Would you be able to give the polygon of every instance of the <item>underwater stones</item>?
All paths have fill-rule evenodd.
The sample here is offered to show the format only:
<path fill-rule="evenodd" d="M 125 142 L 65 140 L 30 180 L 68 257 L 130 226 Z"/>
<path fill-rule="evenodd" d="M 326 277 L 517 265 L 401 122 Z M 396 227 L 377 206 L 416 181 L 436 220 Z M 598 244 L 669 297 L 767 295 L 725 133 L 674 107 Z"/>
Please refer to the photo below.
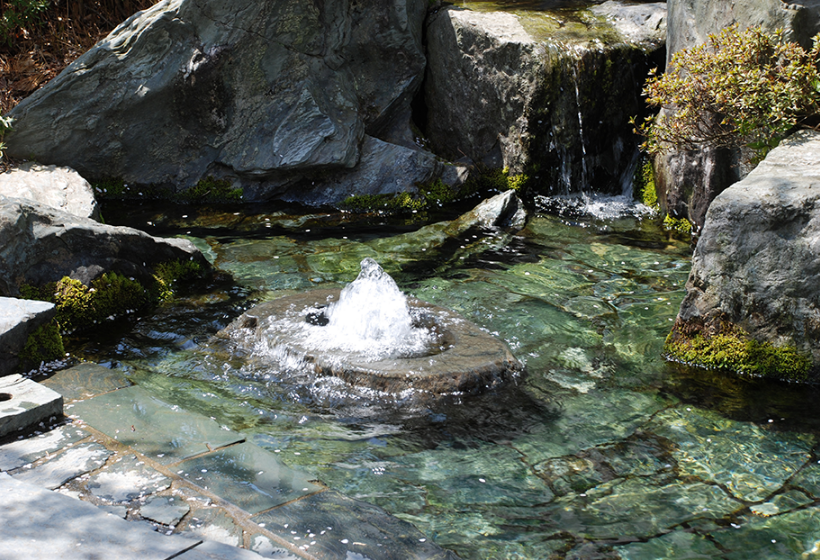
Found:
<path fill-rule="evenodd" d="M 307 191 L 329 173 L 355 168 L 362 157 L 361 145 L 366 135 L 407 148 L 413 146 L 409 125 L 410 103 L 421 84 L 425 62 L 421 39 L 426 7 L 424 0 L 345 2 L 333 0 L 316 4 L 287 0 L 222 2 L 218 0 L 168 0 L 132 16 L 54 79 L 13 109 L 14 129 L 7 137 L 9 156 L 36 157 L 38 161 L 71 166 L 90 179 L 121 178 L 127 183 L 162 186 L 175 190 L 190 188 L 209 176 L 226 180 L 257 198 L 267 198 L 292 186 Z M 410 189 L 413 185 L 405 179 L 400 186 Z M 361 185 L 365 190 L 379 185 Z"/>
<path fill-rule="evenodd" d="M 622 560 L 656 560 L 662 558 L 683 558 L 698 559 L 717 558 L 721 556 L 720 550 L 707 537 L 682 530 L 676 530 L 665 535 L 651 539 L 644 543 L 639 542 L 623 546 L 614 547 Z"/>
<path fill-rule="evenodd" d="M 587 491 L 585 499 L 577 501 L 568 497 L 557 499 L 550 507 L 549 525 L 559 531 L 565 527 L 576 527 L 573 533 L 592 539 L 606 539 L 643 538 L 656 535 L 668 527 L 700 519 L 717 519 L 743 508 L 743 504 L 731 498 L 718 487 L 697 482 L 691 483 L 676 481 L 664 483 L 663 479 L 657 480 L 639 477 L 631 479 L 621 479 L 606 483 Z"/>
<path fill-rule="evenodd" d="M 624 182 L 632 180 L 632 159 L 637 153 L 637 144 L 628 118 L 641 112 L 640 85 L 654 51 L 660 47 L 658 31 L 665 10 L 662 4 L 644 6 L 656 15 L 624 36 L 612 19 L 579 10 L 564 27 L 566 13 L 531 11 L 482 13 L 451 7 L 441 9 L 428 21 L 428 65 L 424 90 L 428 111 L 427 132 L 433 147 L 440 153 L 453 159 L 466 157 L 476 163 L 521 172 L 528 170 L 545 192 L 575 192 L 585 188 L 621 193 Z"/>
<path fill-rule="evenodd" d="M 67 167 L 47 166 L 32 162 L 23 162 L 5 173 L 0 173 L 0 195 L 9 198 L 20 198 L 32 200 L 84 218 L 89 218 L 99 221 L 100 213 L 91 185 L 73 169 Z"/>
<path fill-rule="evenodd" d="M 223 428 L 214 420 L 182 409 L 178 406 L 165 403 L 138 386 L 132 386 L 69 405 L 69 413 L 80 416 L 86 423 L 110 437 L 161 464 L 168 465 L 225 446 L 244 441 L 244 436 Z"/>
<path fill-rule="evenodd" d="M 756 518 L 740 526 L 712 532 L 712 538 L 724 551 L 721 556 L 730 560 L 741 560 L 752 558 L 763 560 L 778 560 L 784 558 L 812 558 L 820 554 L 820 540 L 818 536 L 820 529 L 820 511 L 816 508 L 807 508 L 801 510 L 767 518 Z"/>
<path fill-rule="evenodd" d="M 0 297 L 0 377 L 14 373 L 20 364 L 19 355 L 24 348 L 28 339 L 37 329 L 50 321 L 56 313 L 56 307 L 52 303 L 37 301 Z"/>
<path fill-rule="evenodd" d="M 458 556 L 440 547 L 411 524 L 389 514 L 379 507 L 346 497 L 332 490 L 328 490 L 254 516 L 253 521 L 265 524 L 266 528 L 283 536 L 292 545 L 306 551 L 317 558 L 341 558 L 360 560 L 366 558 L 398 558 L 440 560 L 457 560 Z"/>
<path fill-rule="evenodd" d="M 154 237 L 133 228 L 110 226 L 25 199 L 0 198 L 0 293 L 16 295 L 23 284 L 39 286 L 69 276 L 87 284 L 107 271 L 116 271 L 127 277 L 134 277 L 149 286 L 153 281 L 152 266 L 162 262 L 177 260 L 193 260 L 207 270 L 211 267 L 197 248 L 189 241 L 181 239 L 165 239 Z"/>
<path fill-rule="evenodd" d="M 808 367 L 801 371 L 797 367 L 800 354 L 810 358 L 812 370 L 817 371 L 820 360 L 820 288 L 816 280 L 820 275 L 820 245 L 816 242 L 820 234 L 820 132 L 801 131 L 786 139 L 745 179 L 721 193 L 710 206 L 702 233 L 694 254 L 692 270 L 686 285 L 687 292 L 666 348 L 678 359 L 700 337 L 704 341 L 718 340 L 717 336 L 739 332 L 742 348 L 744 336 L 771 347 L 772 360 L 783 359 L 782 363 L 757 363 L 748 357 L 745 364 L 731 357 L 731 348 L 716 348 L 729 354 L 729 360 L 719 364 L 709 364 L 707 356 L 695 358 L 705 365 L 720 365 L 725 368 L 782 377 L 789 376 L 796 380 L 805 380 Z"/>
<path fill-rule="evenodd" d="M 781 488 L 811 457 L 810 453 L 814 443 L 814 438 L 806 435 L 770 431 L 749 423 L 736 422 L 722 417 L 717 413 L 698 410 L 691 407 L 679 407 L 660 412 L 644 429 L 671 441 L 676 447 L 671 453 L 677 464 L 677 469 L 683 476 L 689 476 L 723 485 L 737 498 L 748 501 L 761 501 Z"/>
<path fill-rule="evenodd" d="M 310 349 L 297 337 L 287 340 L 283 347 L 284 355 L 294 357 L 309 370 L 318 375 L 335 376 L 353 385 L 394 393 L 410 389 L 432 394 L 480 391 L 521 372 L 523 368 L 504 343 L 452 311 L 417 300 L 408 300 L 410 310 L 425 318 L 440 333 L 442 350 L 401 358 L 382 358 L 377 361 L 370 361 L 354 354 Z M 315 290 L 306 293 L 289 296 L 258 305 L 242 315 L 218 335 L 245 350 L 252 352 L 259 344 L 267 346 L 266 327 L 279 319 L 290 317 L 311 309 L 320 312 L 328 303 L 339 299 L 340 290 Z M 311 314 L 307 314 L 298 319 L 304 322 Z"/>

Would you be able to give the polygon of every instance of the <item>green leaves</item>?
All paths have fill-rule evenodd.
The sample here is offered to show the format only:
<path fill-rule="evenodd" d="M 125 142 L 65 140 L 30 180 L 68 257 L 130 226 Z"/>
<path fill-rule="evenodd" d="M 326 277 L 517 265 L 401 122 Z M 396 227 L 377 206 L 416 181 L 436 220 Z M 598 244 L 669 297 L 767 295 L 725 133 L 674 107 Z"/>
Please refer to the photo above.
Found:
<path fill-rule="evenodd" d="M 22 29 L 30 25 L 37 25 L 40 21 L 39 14 L 45 10 L 49 4 L 49 0 L 7 0 L 2 3 L 2 15 L 0 15 L 0 41 L 4 42 L 10 46 L 17 33 Z"/>
<path fill-rule="evenodd" d="M 636 130 L 645 137 L 643 148 L 652 155 L 673 148 L 686 150 L 707 147 L 751 147 L 758 161 L 795 127 L 812 124 L 820 114 L 820 35 L 814 38 L 812 51 L 807 52 L 796 43 L 786 41 L 782 29 L 767 35 L 759 26 L 741 31 L 734 25 L 713 36 L 703 45 L 675 53 L 664 75 L 650 75 L 643 92 L 649 105 L 668 109 L 662 115 L 647 118 Z"/>

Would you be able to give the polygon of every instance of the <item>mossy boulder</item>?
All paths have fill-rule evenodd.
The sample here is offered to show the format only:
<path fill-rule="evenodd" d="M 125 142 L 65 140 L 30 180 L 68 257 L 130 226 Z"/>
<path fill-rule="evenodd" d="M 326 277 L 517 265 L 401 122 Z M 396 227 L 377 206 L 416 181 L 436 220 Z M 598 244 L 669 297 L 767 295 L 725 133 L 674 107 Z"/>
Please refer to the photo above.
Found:
<path fill-rule="evenodd" d="M 820 132 L 802 131 L 786 139 L 766 157 L 762 163 L 744 179 L 722 192 L 710 206 L 693 258 L 693 267 L 686 286 L 687 294 L 682 304 L 674 329 L 667 342 L 667 350 L 673 358 L 690 363 L 787 379 L 820 381 L 820 215 Z"/>
<path fill-rule="evenodd" d="M 487 3 L 467 3 L 475 11 L 453 6 L 443 8 L 428 20 L 428 65 L 425 86 L 427 113 L 427 133 L 434 151 L 452 159 L 467 159 L 486 168 L 508 169 L 513 175 L 527 172 L 533 186 L 544 194 L 560 194 L 588 189 L 619 193 L 631 179 L 639 145 L 628 119 L 642 111 L 641 86 L 647 71 L 662 60 L 666 5 L 608 2 L 592 9 L 528 10 L 524 3 L 499 4 Z"/>
<path fill-rule="evenodd" d="M 133 228 L 110 226 L 27 200 L 0 198 L 0 295 L 17 296 L 24 285 L 41 287 L 67 277 L 87 286 L 107 273 L 116 273 L 125 278 L 137 281 L 143 286 L 153 286 L 156 265 L 172 261 L 190 261 L 200 267 L 204 273 L 212 269 L 200 251 L 190 241 L 183 239 L 165 239 L 154 237 Z"/>

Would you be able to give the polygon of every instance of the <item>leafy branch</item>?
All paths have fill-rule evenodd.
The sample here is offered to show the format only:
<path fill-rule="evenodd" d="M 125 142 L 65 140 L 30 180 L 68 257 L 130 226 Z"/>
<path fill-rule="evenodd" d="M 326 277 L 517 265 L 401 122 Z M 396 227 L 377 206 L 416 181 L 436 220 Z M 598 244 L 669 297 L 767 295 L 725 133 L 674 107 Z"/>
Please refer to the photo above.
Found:
<path fill-rule="evenodd" d="M 687 150 L 708 147 L 751 147 L 758 161 L 790 132 L 799 127 L 817 128 L 820 117 L 820 33 L 813 40 L 813 48 L 807 52 L 798 43 L 786 41 L 783 29 L 767 35 L 759 26 L 742 31 L 736 25 L 725 29 L 719 35 L 711 35 L 705 44 L 675 53 L 665 74 L 659 75 L 652 71 L 643 91 L 649 105 L 669 109 L 659 115 L 648 117 L 635 130 L 644 137 L 643 149 L 653 155 L 673 148 Z"/>

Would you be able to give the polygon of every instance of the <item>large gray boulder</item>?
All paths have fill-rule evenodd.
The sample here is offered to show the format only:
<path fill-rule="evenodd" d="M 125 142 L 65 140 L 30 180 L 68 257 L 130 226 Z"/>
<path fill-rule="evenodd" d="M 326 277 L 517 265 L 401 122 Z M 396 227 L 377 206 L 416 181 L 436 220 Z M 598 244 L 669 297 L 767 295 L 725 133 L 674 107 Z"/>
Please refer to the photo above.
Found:
<path fill-rule="evenodd" d="M 811 357 L 816 368 L 820 363 L 820 132 L 802 131 L 786 139 L 766 157 L 764 161 L 744 179 L 720 193 L 711 204 L 693 259 L 693 267 L 686 286 L 687 294 L 682 304 L 673 335 L 677 341 L 732 332 L 738 328 L 757 341 L 770 343 L 776 347 L 791 347 Z"/>
<path fill-rule="evenodd" d="M 80 217 L 100 219 L 99 207 L 90 184 L 73 169 L 53 165 L 45 166 L 37 163 L 25 162 L 5 173 L 0 173 L 0 195 L 9 198 L 22 198 L 32 200 L 62 210 Z"/>
<path fill-rule="evenodd" d="M 600 190 L 620 192 L 625 181 L 630 182 L 638 144 L 628 118 L 642 112 L 641 84 L 652 63 L 652 54 L 661 55 L 665 34 L 665 5 L 661 3 L 631 5 L 610 1 L 592 11 L 563 12 L 521 11 L 512 13 L 471 11 L 452 6 L 441 10 L 428 20 L 428 62 L 425 96 L 428 111 L 427 132 L 435 151 L 452 159 L 464 158 L 493 167 L 505 167 L 514 172 L 532 170 L 543 191 L 559 193 L 577 191 L 590 187 Z"/>
<path fill-rule="evenodd" d="M 153 267 L 159 263 L 174 260 L 194 260 L 208 270 L 209 265 L 199 250 L 189 240 L 156 238 L 136 229 L 106 225 L 28 200 L 0 197 L 0 295 L 17 296 L 21 286 L 26 284 L 38 286 L 57 281 L 66 276 L 79 280 L 87 285 L 105 272 L 114 271 L 139 280 L 148 286 L 152 281 Z"/>
<path fill-rule="evenodd" d="M 789 40 L 797 41 L 805 48 L 811 48 L 812 37 L 820 31 L 820 0 L 801 0 L 786 3 L 781 0 L 755 0 L 740 2 L 726 2 L 722 0 L 668 0 L 668 16 L 667 63 L 676 52 L 704 43 L 710 34 L 717 34 L 726 27 L 736 24 L 742 29 L 760 25 L 768 31 L 784 29 Z M 687 218 L 698 226 L 702 225 L 709 205 L 716 196 L 730 185 L 744 178 L 754 166 L 748 164 L 749 154 L 740 150 L 708 148 L 683 152 L 674 151 L 655 157 L 655 164 L 657 177 L 656 184 L 662 209 L 673 216 Z"/>
<path fill-rule="evenodd" d="M 71 166 L 91 180 L 110 177 L 129 182 L 184 190 L 209 176 L 225 179 L 260 199 L 275 196 L 286 190 L 303 194 L 321 183 L 329 172 L 352 169 L 359 163 L 366 136 L 407 147 L 413 145 L 409 127 L 410 103 L 421 84 L 425 62 L 421 41 L 425 0 L 366 1 L 324 0 L 303 3 L 296 0 L 165 0 L 127 20 L 51 82 L 18 105 L 10 114 L 17 120 L 7 140 L 11 157 L 34 157 L 40 162 Z M 382 185 L 360 185 L 362 193 Z M 406 190 L 412 183 L 398 185 Z"/>

